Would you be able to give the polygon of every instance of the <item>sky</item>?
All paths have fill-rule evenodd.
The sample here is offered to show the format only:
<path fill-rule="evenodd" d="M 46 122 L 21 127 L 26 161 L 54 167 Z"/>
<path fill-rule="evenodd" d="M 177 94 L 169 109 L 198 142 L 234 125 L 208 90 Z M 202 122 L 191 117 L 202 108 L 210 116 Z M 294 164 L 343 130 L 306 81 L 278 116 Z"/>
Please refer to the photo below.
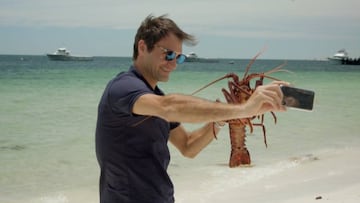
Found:
<path fill-rule="evenodd" d="M 183 53 L 196 52 L 200 57 L 223 58 L 251 58 L 266 46 L 266 51 L 259 57 L 265 59 L 324 59 L 332 55 L 340 49 L 345 48 L 349 53 L 350 57 L 360 57 L 360 0 L 207 0 L 183 0 L 179 1 L 159 0 L 63 0 L 59 1 L 45 0 L 0 0 L 0 54 L 41 55 L 54 52 L 57 48 L 65 47 L 75 55 L 108 56 L 131 56 L 135 32 L 141 23 L 150 13 L 156 16 L 167 14 L 172 19 L 186 32 L 195 35 L 199 42 L 196 46 L 183 46 Z"/>

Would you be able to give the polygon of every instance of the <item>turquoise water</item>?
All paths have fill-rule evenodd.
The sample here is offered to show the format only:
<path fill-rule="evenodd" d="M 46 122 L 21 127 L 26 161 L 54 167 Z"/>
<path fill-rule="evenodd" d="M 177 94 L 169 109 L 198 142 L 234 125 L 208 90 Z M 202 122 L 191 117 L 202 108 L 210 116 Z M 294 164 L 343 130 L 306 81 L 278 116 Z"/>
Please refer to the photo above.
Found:
<path fill-rule="evenodd" d="M 98 57 L 92 62 L 68 62 L 50 61 L 44 56 L 0 56 L 0 178 L 0 202 L 23 202 L 30 199 L 30 202 L 75 202 L 74 199 L 80 202 L 98 202 L 98 175 L 99 171 L 94 150 L 94 133 L 96 118 L 97 105 L 105 85 L 114 75 L 123 70 L 127 70 L 132 58 Z M 291 82 L 297 87 L 314 90 L 316 94 L 314 112 L 306 112 L 291 110 L 277 114 L 278 122 L 275 126 L 271 116 L 266 116 L 267 138 L 269 147 L 265 149 L 261 129 L 255 129 L 254 133 L 248 136 L 247 142 L 253 161 L 253 170 L 268 166 L 291 157 L 306 156 L 317 153 L 359 147 L 360 143 L 359 132 L 360 109 L 358 105 L 360 98 L 359 84 L 360 66 L 348 66 L 331 64 L 326 61 L 295 61 L 287 61 L 285 68 L 293 73 L 276 73 L 272 76 Z M 223 128 L 218 138 L 195 159 L 191 160 L 184 158 L 171 145 L 172 159 L 169 171 L 173 178 L 178 200 L 184 199 L 187 184 L 193 183 L 195 188 L 202 188 L 195 183 L 212 174 L 215 169 L 221 173 L 235 173 L 226 166 L 229 158 L 230 150 L 227 128 Z M 234 72 L 241 76 L 249 60 L 231 59 L 221 59 L 219 63 L 187 63 L 179 66 L 172 75 L 169 83 L 159 83 L 166 93 L 181 93 L 190 94 L 207 83 L 230 72 Z M 222 81 L 195 95 L 212 100 L 223 99 L 220 89 L 226 86 L 226 81 Z M 269 70 L 283 63 L 283 60 L 260 60 L 253 65 L 251 72 L 261 72 Z M 199 124 L 184 124 L 190 129 L 197 128 Z M 234 60 L 234 65 L 228 62 Z"/>

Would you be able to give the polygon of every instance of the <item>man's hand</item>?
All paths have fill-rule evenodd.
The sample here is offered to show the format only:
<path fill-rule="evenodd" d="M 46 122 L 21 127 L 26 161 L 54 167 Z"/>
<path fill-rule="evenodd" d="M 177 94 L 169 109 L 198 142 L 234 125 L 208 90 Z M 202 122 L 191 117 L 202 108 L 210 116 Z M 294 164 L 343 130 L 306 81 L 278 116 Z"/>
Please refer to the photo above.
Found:
<path fill-rule="evenodd" d="M 282 104 L 283 94 L 280 88 L 280 85 L 284 85 L 288 86 L 290 84 L 289 83 L 282 81 L 275 81 L 269 84 L 260 86 L 256 88 L 256 89 L 249 99 L 245 104 L 245 108 L 247 112 L 251 115 L 260 115 L 270 111 L 286 111 L 286 106 L 285 108 Z"/>

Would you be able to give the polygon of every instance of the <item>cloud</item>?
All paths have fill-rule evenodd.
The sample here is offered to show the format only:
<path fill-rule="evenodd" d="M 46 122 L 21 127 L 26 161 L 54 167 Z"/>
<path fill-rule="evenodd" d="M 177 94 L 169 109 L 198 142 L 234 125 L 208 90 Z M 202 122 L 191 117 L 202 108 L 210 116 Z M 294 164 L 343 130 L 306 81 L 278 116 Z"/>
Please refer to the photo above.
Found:
<path fill-rule="evenodd" d="M 6 0 L 0 7 L 0 25 L 33 26 L 66 27 L 79 27 L 125 29 L 135 29 L 144 18 L 151 13 L 155 15 L 169 14 L 178 24 L 186 30 L 197 35 L 210 35 L 255 38 L 312 38 L 317 37 L 336 38 L 343 33 L 336 28 L 340 25 L 344 30 L 355 26 L 360 20 L 360 15 L 357 10 L 360 6 L 359 0 L 345 0 L 341 1 L 329 0 L 301 0 L 295 1 L 285 0 L 281 1 L 257 0 L 230 0 L 226 1 L 212 0 L 203 0 L 197 1 L 187 0 L 171 2 L 164 0 L 153 1 L 141 0 L 128 1 L 110 0 L 65 0 L 59 1 L 37 0 Z M 355 32 L 359 33 L 359 27 Z"/>
<path fill-rule="evenodd" d="M 256 25 L 271 24 L 275 25 L 285 20 L 317 18 L 335 17 L 344 18 L 347 20 L 354 20 L 360 18 L 357 10 L 360 5 L 359 0 L 345 0 L 341 1 L 329 0 L 299 0 L 295 2 L 287 0 L 280 1 L 258 0 L 244 0 L 240 1 L 236 0 L 223 1 L 215 0 L 202 0 L 198 1 L 186 0 L 170 2 L 163 0 L 154 1 L 140 0 L 127 1 L 115 0 L 79 0 L 75 1 L 71 0 L 54 1 L 42 0 L 2 0 L 0 11 L 0 23 L 32 26 L 63 26 L 110 27 L 124 28 L 137 27 L 140 21 L 147 15 L 151 13 L 158 15 L 169 13 L 171 17 L 184 26 L 195 27 L 216 27 L 220 25 L 235 26 L 243 26 L 249 24 Z"/>
<path fill-rule="evenodd" d="M 269 41 L 273 40 L 277 42 L 290 40 L 297 41 L 301 40 L 310 41 L 321 41 L 338 46 L 342 44 L 354 44 L 359 41 L 360 29 L 358 25 L 360 21 L 360 15 L 358 11 L 360 0 L 345 0 L 341 1 L 333 0 L 279 0 L 275 1 L 267 0 L 229 0 L 225 1 L 215 0 L 186 0 L 178 1 L 156 0 L 152 1 L 144 0 L 64 0 L 60 1 L 38 0 L 0 0 L 0 31 L 6 27 L 52 28 L 67 29 L 114 30 L 136 30 L 142 20 L 149 14 L 159 15 L 167 14 L 181 27 L 186 31 L 203 38 L 210 39 L 230 38 L 232 40 L 254 40 Z"/>

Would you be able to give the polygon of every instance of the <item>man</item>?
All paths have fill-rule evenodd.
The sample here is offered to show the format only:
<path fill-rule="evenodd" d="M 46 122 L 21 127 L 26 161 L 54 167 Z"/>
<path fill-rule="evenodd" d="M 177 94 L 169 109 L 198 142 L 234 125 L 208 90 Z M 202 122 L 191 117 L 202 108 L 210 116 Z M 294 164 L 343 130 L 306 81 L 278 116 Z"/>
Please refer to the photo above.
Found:
<path fill-rule="evenodd" d="M 269 111 L 283 111 L 287 110 L 281 105 L 282 94 L 278 85 L 284 82 L 273 83 L 258 87 L 247 103 L 240 105 L 235 105 L 213 102 L 191 96 L 176 94 L 165 95 L 157 86 L 158 81 L 164 82 L 168 81 L 170 73 L 175 70 L 177 63 L 182 63 L 185 58 L 182 52 L 182 43 L 196 44 L 194 37 L 184 32 L 170 19 L 165 16 L 156 17 L 148 16 L 141 24 L 135 37 L 133 57 L 133 64 L 128 71 L 119 74 L 109 82 L 104 92 L 99 105 L 96 135 L 96 152 L 101 171 L 100 180 L 100 203 L 136 203 L 170 203 L 174 202 L 174 193 L 172 183 L 167 173 L 167 169 L 170 159 L 169 150 L 167 144 L 168 139 L 184 156 L 193 158 L 214 139 L 214 134 L 218 133 L 221 125 L 217 121 L 249 117 Z M 180 122 L 198 123 L 202 122 L 207 124 L 193 132 L 187 132 Z"/>

